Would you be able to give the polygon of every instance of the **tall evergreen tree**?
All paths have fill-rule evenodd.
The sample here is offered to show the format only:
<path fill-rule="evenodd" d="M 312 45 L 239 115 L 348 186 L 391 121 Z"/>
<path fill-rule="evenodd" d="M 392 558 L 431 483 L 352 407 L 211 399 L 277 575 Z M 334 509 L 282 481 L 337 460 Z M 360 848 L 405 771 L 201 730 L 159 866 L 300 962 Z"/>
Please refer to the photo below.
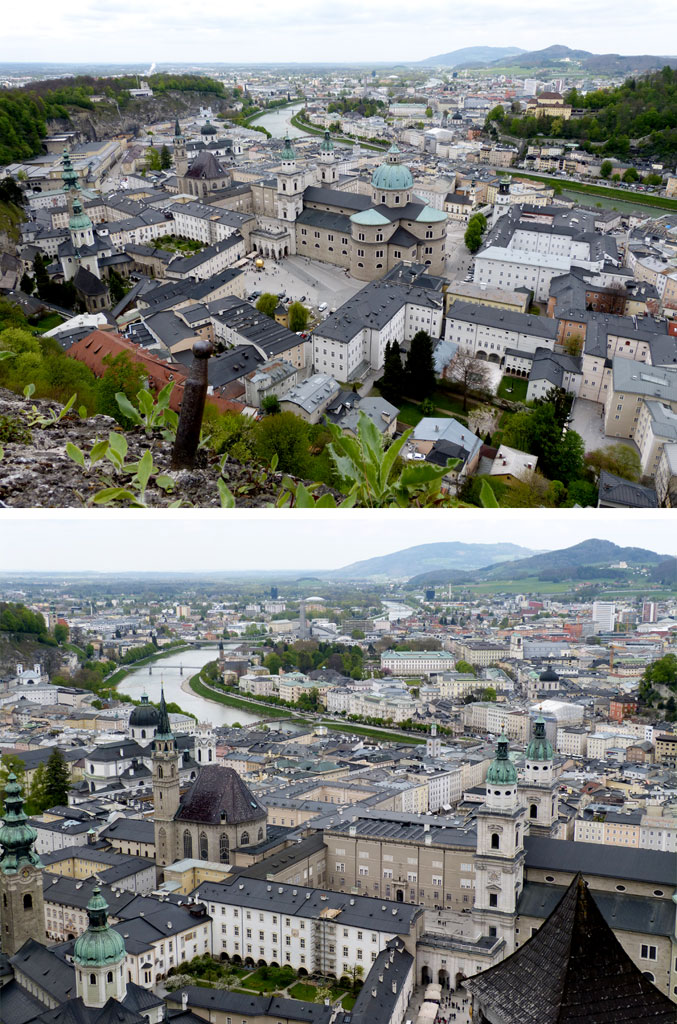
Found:
<path fill-rule="evenodd" d="M 404 392 L 405 378 L 399 343 L 395 341 L 386 345 L 383 376 L 378 384 L 384 398 L 393 404 L 398 406 Z"/>
<path fill-rule="evenodd" d="M 58 805 L 67 805 L 70 786 L 70 773 L 63 754 L 57 746 L 48 759 L 45 776 L 44 797 L 47 807 Z"/>
<path fill-rule="evenodd" d="M 407 394 L 414 398 L 423 399 L 431 395 L 435 388 L 436 381 L 434 369 L 433 344 L 430 335 L 425 331 L 421 330 L 414 335 L 405 365 L 405 385 Z"/>

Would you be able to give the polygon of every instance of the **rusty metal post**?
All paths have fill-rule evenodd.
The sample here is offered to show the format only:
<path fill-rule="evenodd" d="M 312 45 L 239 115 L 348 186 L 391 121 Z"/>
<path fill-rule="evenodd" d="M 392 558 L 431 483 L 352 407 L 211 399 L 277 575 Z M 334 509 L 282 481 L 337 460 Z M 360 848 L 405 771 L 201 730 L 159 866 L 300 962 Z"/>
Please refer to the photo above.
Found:
<path fill-rule="evenodd" d="M 208 385 L 208 361 L 213 351 L 213 344 L 206 340 L 200 340 L 193 345 L 192 350 L 194 357 L 189 376 L 185 383 L 176 438 L 173 447 L 171 464 L 173 470 L 193 468 L 200 437 L 200 433 Z"/>

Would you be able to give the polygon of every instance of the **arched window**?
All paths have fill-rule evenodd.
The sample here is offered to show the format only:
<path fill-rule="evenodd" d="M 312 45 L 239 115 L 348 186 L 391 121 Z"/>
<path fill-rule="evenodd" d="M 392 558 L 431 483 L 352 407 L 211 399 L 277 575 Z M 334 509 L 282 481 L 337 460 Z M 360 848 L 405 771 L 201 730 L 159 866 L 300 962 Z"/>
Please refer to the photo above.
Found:
<path fill-rule="evenodd" d="M 222 863 L 229 863 L 229 840 L 226 833 L 222 833 L 219 838 L 219 858 Z"/>
<path fill-rule="evenodd" d="M 23 904 L 24 910 L 29 910 L 33 908 L 33 903 L 32 896 L 29 892 L 23 896 Z"/>
<path fill-rule="evenodd" d="M 163 770 L 162 766 L 158 766 L 158 778 L 162 779 L 163 777 Z"/>
<path fill-rule="evenodd" d="M 530 806 L 529 815 L 531 819 L 536 819 L 538 815 L 538 810 L 536 804 L 531 804 Z"/>
<path fill-rule="evenodd" d="M 262 826 L 258 831 L 258 841 L 263 841 L 264 837 L 264 834 Z"/>
<path fill-rule="evenodd" d="M 89 977 L 89 981 L 90 985 L 96 985 L 96 975 L 92 972 Z"/>
<path fill-rule="evenodd" d="M 110 971 L 107 974 L 107 979 L 106 979 L 108 983 L 112 983 L 113 981 L 113 973 L 114 972 Z"/>
<path fill-rule="evenodd" d="M 209 748 L 208 755 L 208 760 L 211 762 L 213 758 L 213 751 L 210 749 Z"/>
<path fill-rule="evenodd" d="M 202 752 L 200 747 L 198 750 L 198 761 L 200 761 L 201 763 L 202 757 L 201 759 L 201 754 Z"/>
<path fill-rule="evenodd" d="M 208 840 L 207 835 L 203 830 L 199 836 L 199 853 L 200 859 L 208 860 Z"/>
<path fill-rule="evenodd" d="M 184 858 L 192 858 L 193 852 L 192 836 L 189 830 L 185 829 L 183 836 L 183 852 Z"/>
<path fill-rule="evenodd" d="M 500 837 L 498 833 L 492 833 L 491 838 L 491 849 L 500 849 Z"/>
<path fill-rule="evenodd" d="M 146 731 L 147 730 L 143 729 L 141 731 L 141 738 L 146 738 Z"/>
<path fill-rule="evenodd" d="M 250 844 L 249 843 L 249 835 L 247 831 L 246 831 L 241 834 L 240 843 L 242 846 Z"/>

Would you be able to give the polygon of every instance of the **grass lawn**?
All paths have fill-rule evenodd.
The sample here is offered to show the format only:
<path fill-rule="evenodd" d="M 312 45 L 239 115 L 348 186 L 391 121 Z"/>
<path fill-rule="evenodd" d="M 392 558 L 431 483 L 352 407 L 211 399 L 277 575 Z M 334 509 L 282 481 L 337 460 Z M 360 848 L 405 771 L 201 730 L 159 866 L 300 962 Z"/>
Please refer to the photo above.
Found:
<path fill-rule="evenodd" d="M 412 427 L 416 426 L 423 417 L 420 406 L 405 400 L 401 404 L 399 408 L 398 420 Z"/>
<path fill-rule="evenodd" d="M 290 997 L 307 1002 L 314 1002 L 318 992 L 318 988 L 311 984 L 298 982 L 288 989 Z"/>
<path fill-rule="evenodd" d="M 258 992 L 259 991 L 267 992 L 280 991 L 293 981 L 295 975 L 290 971 L 285 971 L 284 968 L 264 968 L 262 967 L 250 974 L 243 980 L 242 984 L 248 988 Z"/>
<path fill-rule="evenodd" d="M 41 334 L 63 323 L 65 318 L 56 312 L 52 312 L 41 317 L 33 327 L 34 331 Z"/>
<path fill-rule="evenodd" d="M 504 375 L 496 391 L 499 398 L 517 402 L 525 402 L 528 385 L 528 380 L 525 378 L 521 378 Z"/>
<path fill-rule="evenodd" d="M 345 1011 L 351 1011 L 353 1008 L 356 1001 L 356 996 L 351 993 L 347 993 L 343 998 L 342 1002 L 342 1006 Z"/>

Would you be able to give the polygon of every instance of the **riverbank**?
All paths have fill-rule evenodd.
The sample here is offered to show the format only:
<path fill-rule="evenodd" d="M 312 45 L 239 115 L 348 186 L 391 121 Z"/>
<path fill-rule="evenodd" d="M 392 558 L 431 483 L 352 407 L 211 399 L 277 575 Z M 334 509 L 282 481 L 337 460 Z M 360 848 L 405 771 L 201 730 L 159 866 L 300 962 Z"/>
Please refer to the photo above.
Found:
<path fill-rule="evenodd" d="M 139 668 L 175 654 L 190 650 L 192 645 L 181 644 L 160 651 L 156 654 L 147 656 L 143 658 L 119 668 L 109 676 L 104 678 L 103 682 L 112 688 L 116 687 L 124 678 Z"/>
<path fill-rule="evenodd" d="M 348 145 L 352 145 L 357 142 L 363 148 L 377 151 L 378 152 L 385 152 L 390 146 L 386 143 L 379 145 L 363 141 L 352 136 L 334 134 L 330 133 L 330 136 L 333 141 Z M 302 119 L 299 113 L 291 117 L 291 124 L 299 130 L 313 135 L 324 136 L 326 129 L 322 128 Z"/>
<path fill-rule="evenodd" d="M 512 169 L 504 172 L 512 176 L 540 182 L 550 186 L 558 186 L 568 192 L 575 192 L 619 202 L 629 205 L 644 206 L 669 212 L 677 212 L 677 200 L 654 196 L 601 186 L 589 185 L 573 181 L 544 177 Z"/>
<path fill-rule="evenodd" d="M 241 709 L 250 712 L 261 713 L 261 718 L 282 718 L 302 724 L 311 725 L 312 723 L 292 708 L 282 708 L 244 697 L 227 694 L 205 683 L 201 678 L 201 671 L 181 684 L 181 690 L 200 696 L 205 700 Z M 425 738 L 412 736 L 404 732 L 397 732 L 346 722 L 336 722 L 323 720 L 317 724 L 333 731 L 360 735 L 384 741 L 410 745 L 420 745 L 426 742 Z"/>

